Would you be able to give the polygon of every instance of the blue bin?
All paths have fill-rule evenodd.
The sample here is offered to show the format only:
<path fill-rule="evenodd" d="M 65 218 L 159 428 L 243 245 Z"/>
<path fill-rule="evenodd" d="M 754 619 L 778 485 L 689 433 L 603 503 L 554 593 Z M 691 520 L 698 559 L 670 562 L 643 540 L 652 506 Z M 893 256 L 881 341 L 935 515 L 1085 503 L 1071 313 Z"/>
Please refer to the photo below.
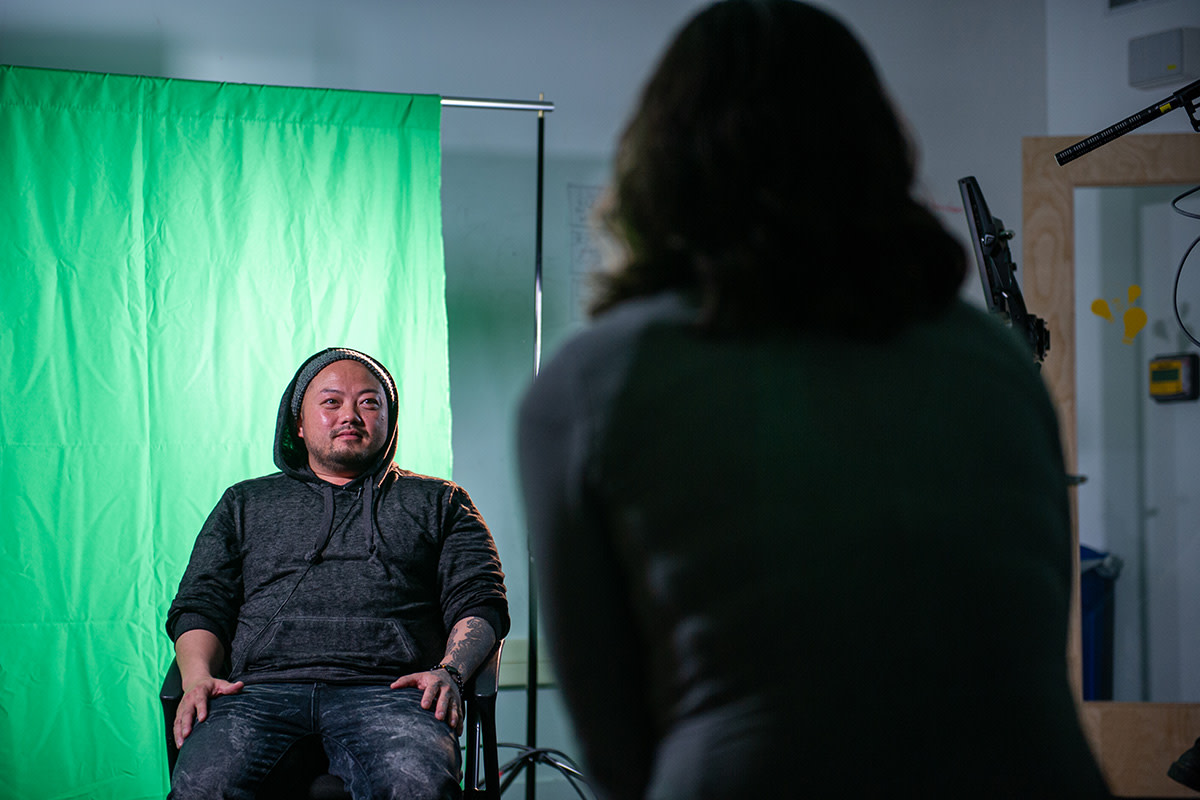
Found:
<path fill-rule="evenodd" d="M 1080 545 L 1081 569 L 1081 595 L 1083 700 L 1113 700 L 1113 663 L 1115 583 L 1123 564 L 1119 557 Z"/>

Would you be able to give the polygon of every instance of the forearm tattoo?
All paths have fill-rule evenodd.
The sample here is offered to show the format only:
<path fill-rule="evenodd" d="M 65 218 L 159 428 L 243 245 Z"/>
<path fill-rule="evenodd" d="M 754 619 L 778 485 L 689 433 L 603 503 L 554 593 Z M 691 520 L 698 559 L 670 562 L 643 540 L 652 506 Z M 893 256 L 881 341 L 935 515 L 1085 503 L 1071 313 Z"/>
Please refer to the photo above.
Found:
<path fill-rule="evenodd" d="M 467 617 L 457 622 L 451 631 L 447 648 L 443 661 L 454 665 L 466 676 L 471 675 L 483 662 L 494 646 L 496 641 L 495 633 L 490 624 L 480 617 Z"/>

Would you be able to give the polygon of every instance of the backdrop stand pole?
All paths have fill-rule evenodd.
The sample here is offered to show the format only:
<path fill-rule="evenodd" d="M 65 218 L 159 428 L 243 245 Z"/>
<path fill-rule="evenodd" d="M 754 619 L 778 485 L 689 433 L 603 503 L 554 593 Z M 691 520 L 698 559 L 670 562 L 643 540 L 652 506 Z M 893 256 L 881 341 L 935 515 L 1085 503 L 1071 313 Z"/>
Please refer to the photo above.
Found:
<path fill-rule="evenodd" d="M 539 676 L 538 663 L 538 607 L 534 552 L 527 537 L 528 557 L 528 597 L 529 621 L 527 679 L 527 710 L 526 743 L 529 748 L 536 749 Z M 534 367 L 533 372 L 535 379 L 540 371 L 542 343 L 542 273 L 544 162 L 545 112 L 538 110 L 536 212 L 534 291 L 535 330 L 534 335 Z M 526 800 L 534 800 L 536 795 L 535 760 L 528 761 L 528 773 L 526 779 Z M 539 99 L 543 99 L 545 95 L 539 94 Z"/>
<path fill-rule="evenodd" d="M 502 793 L 522 771 L 526 770 L 526 800 L 536 800 L 535 766 L 539 761 L 548 764 L 563 774 L 578 794 L 583 797 L 577 782 L 587 783 L 570 759 L 557 750 L 538 748 L 537 743 L 538 691 L 539 681 L 538 606 L 535 561 L 532 547 L 527 535 L 528 567 L 528 639 L 526 687 L 526 746 L 517 748 L 523 752 L 501 768 L 505 775 L 499 789 Z M 542 349 L 543 275 L 543 237 L 545 112 L 554 110 L 554 103 L 545 101 L 543 93 L 537 101 L 507 100 L 451 97 L 441 97 L 442 107 L 454 107 L 538 111 L 534 279 L 534 314 L 533 377 L 539 375 Z"/>

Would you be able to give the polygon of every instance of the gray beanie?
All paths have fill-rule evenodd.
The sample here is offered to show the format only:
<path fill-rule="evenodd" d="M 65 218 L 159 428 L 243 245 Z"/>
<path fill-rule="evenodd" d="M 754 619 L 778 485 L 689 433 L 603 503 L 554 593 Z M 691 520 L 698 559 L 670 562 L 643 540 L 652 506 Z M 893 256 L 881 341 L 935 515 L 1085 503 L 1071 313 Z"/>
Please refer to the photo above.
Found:
<path fill-rule="evenodd" d="M 376 361 L 366 354 L 347 348 L 329 348 L 313 356 L 303 367 L 296 377 L 290 404 L 291 411 L 294 418 L 299 416 L 303 398 L 308 386 L 318 373 L 330 364 L 342 360 L 354 360 L 366 366 L 379 381 L 387 396 L 389 408 L 394 408 L 397 402 L 397 391 L 390 374 Z"/>

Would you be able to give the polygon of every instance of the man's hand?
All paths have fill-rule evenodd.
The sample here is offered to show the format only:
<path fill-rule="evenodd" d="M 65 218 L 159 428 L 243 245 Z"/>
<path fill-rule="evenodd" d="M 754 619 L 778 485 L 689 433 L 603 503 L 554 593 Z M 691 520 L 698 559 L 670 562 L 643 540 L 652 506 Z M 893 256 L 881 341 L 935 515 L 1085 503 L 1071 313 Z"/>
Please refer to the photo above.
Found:
<path fill-rule="evenodd" d="M 461 735 L 464 725 L 464 708 L 459 685 L 445 668 L 430 671 L 414 673 L 401 677 L 390 685 L 392 689 L 405 688 L 419 688 L 423 693 L 420 706 L 426 710 L 433 709 L 436 718 L 445 722 L 454 729 L 456 735 Z M 457 621 L 452 627 L 442 664 L 454 666 L 464 679 L 475 672 L 496 644 L 495 632 L 489 622 L 479 617 L 469 616 Z"/>
<path fill-rule="evenodd" d="M 445 722 L 454 729 L 456 735 L 461 735 L 464 721 L 462 699 L 457 684 L 448 672 L 443 669 L 407 674 L 390 684 L 391 689 L 408 688 L 417 688 L 423 691 L 421 706 L 425 710 L 433 709 L 436 718 Z"/>
<path fill-rule="evenodd" d="M 241 681 L 234 683 L 209 677 L 202 679 L 186 690 L 179 704 L 173 726 L 173 730 L 176 747 L 180 748 L 195 726 L 206 719 L 208 712 L 208 701 L 213 697 L 238 693 L 245 684 Z"/>

